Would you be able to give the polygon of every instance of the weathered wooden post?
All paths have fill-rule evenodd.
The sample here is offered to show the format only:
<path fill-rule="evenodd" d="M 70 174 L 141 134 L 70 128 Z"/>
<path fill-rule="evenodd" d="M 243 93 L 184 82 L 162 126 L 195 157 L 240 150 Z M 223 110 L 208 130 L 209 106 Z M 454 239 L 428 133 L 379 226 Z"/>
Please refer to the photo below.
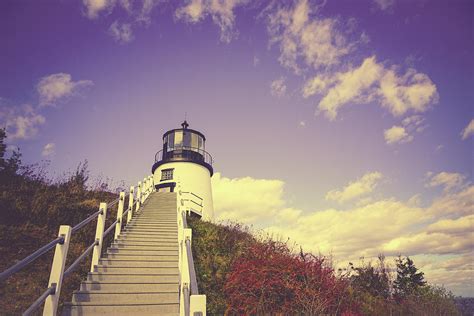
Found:
<path fill-rule="evenodd" d="M 48 288 L 55 284 L 55 292 L 47 297 L 45 301 L 43 312 L 44 316 L 56 315 L 60 294 L 64 271 L 70 240 L 72 230 L 70 226 L 65 225 L 61 225 L 59 231 L 58 236 L 64 238 L 64 242 L 56 244 L 56 246 L 52 266 L 48 286 Z"/>
<path fill-rule="evenodd" d="M 119 200 L 118 204 L 117 215 L 117 223 L 116 223 L 114 239 L 115 240 L 117 239 L 121 232 L 122 224 L 122 219 L 123 215 L 125 194 L 124 192 L 120 192 Z"/>
<path fill-rule="evenodd" d="M 90 272 L 94 272 L 95 266 L 98 265 L 101 254 L 102 248 L 103 237 L 105 225 L 107 210 L 107 203 L 100 203 L 100 212 L 98 216 L 97 223 L 95 239 L 97 244 L 94 246 L 93 251 L 91 266 Z"/>
<path fill-rule="evenodd" d="M 130 188 L 129 199 L 129 203 L 128 210 L 129 210 L 127 214 L 127 225 L 131 220 L 133 215 L 133 211 L 134 195 L 134 186 L 131 186 Z"/>
<path fill-rule="evenodd" d="M 136 211 L 138 211 L 141 205 L 141 195 L 142 183 L 140 182 L 138 182 L 137 192 L 137 196 Z"/>

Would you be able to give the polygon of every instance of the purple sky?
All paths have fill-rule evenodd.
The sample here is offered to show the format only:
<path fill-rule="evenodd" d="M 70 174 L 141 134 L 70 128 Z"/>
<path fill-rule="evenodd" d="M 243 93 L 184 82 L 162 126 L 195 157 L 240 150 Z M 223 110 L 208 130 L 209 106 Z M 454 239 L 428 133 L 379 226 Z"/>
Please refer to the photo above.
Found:
<path fill-rule="evenodd" d="M 207 148 L 215 160 L 215 170 L 221 174 L 214 186 L 237 185 L 245 176 L 265 186 L 263 179 L 274 179 L 285 185 L 281 193 L 282 209 L 301 210 L 299 219 L 332 210 L 340 214 L 360 214 L 361 209 L 381 201 L 415 205 L 431 215 L 422 223 L 414 221 L 411 228 L 405 225 L 372 249 L 358 247 L 372 256 L 396 243 L 407 254 L 419 257 L 436 282 L 446 284 L 458 294 L 472 295 L 474 291 L 464 279 L 472 278 L 473 245 L 464 241 L 472 237 L 473 121 L 474 54 L 473 23 L 474 2 L 470 1 L 381 0 L 353 1 L 256 1 L 234 0 L 212 1 L 93 0 L 75 1 L 1 1 L 0 6 L 1 53 L 0 58 L 0 123 L 7 127 L 10 145 L 20 147 L 26 162 L 51 161 L 49 169 L 56 176 L 75 167 L 82 159 L 88 159 L 93 174 L 134 183 L 150 172 L 155 152 L 161 148 L 161 136 L 166 130 L 178 127 L 186 114 L 191 127 L 207 135 Z M 463 245 L 452 249 L 432 250 L 438 246 L 418 247 L 422 240 L 448 240 L 440 234 L 447 234 Z M 297 228 L 271 222 L 257 216 L 252 223 L 265 228 L 271 227 L 298 240 Z M 464 280 L 450 284 L 447 265 L 454 261 L 462 271 Z M 455 211 L 434 211 L 437 202 L 447 200 Z M 451 236 L 451 226 L 465 229 Z M 326 242 L 332 246 L 337 245 L 329 233 Z M 259 203 L 249 199 L 249 211 Z M 231 218 L 233 210 L 221 210 Z M 369 229 L 379 224 L 368 221 Z M 278 186 L 261 189 L 270 192 Z"/>

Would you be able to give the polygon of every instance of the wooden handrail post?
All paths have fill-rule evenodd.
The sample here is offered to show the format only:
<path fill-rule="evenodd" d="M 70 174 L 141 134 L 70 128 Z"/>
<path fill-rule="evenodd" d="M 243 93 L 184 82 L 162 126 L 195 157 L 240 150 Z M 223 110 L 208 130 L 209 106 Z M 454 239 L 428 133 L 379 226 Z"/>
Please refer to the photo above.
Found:
<path fill-rule="evenodd" d="M 127 225 L 131 220 L 133 215 L 133 211 L 134 193 L 134 186 L 131 186 L 130 188 L 129 199 L 129 203 L 128 210 L 129 210 L 127 214 Z"/>
<path fill-rule="evenodd" d="M 117 223 L 116 223 L 114 239 L 115 240 L 117 239 L 121 232 L 122 224 L 122 220 L 124 208 L 125 192 L 120 192 L 119 200 L 118 204 L 117 215 Z"/>
<path fill-rule="evenodd" d="M 60 225 L 58 236 L 62 236 L 64 238 L 64 242 L 56 245 L 52 266 L 48 286 L 48 288 L 55 284 L 56 284 L 56 288 L 54 294 L 49 295 L 45 301 L 43 312 L 44 316 L 56 315 L 60 294 L 64 271 L 70 240 L 72 230 L 70 226 L 64 225 Z"/>
<path fill-rule="evenodd" d="M 141 197 L 141 203 L 143 204 L 146 199 L 147 193 L 147 181 L 145 177 L 143 180 L 143 193 Z"/>
<path fill-rule="evenodd" d="M 190 315 L 194 315 L 195 313 L 199 313 L 201 314 L 199 315 L 206 316 L 206 307 L 207 309 L 206 302 L 206 295 L 191 295 L 190 298 Z"/>
<path fill-rule="evenodd" d="M 137 193 L 137 197 L 136 210 L 137 212 L 140 207 L 141 205 L 141 195 L 142 183 L 140 182 L 138 182 Z"/>
<path fill-rule="evenodd" d="M 103 237 L 105 225 L 107 209 L 107 203 L 100 203 L 100 207 L 99 208 L 101 212 L 100 212 L 98 216 L 97 223 L 95 239 L 97 241 L 97 245 L 94 246 L 93 251 L 91 266 L 90 272 L 94 272 L 96 264 L 97 265 L 98 265 L 101 254 L 102 248 Z"/>

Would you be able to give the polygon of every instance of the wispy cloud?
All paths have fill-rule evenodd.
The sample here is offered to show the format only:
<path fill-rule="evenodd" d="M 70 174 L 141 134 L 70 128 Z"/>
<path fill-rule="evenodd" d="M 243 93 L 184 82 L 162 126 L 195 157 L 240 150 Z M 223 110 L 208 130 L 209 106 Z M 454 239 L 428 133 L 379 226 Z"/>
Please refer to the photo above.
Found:
<path fill-rule="evenodd" d="M 118 21 L 114 21 L 111 25 L 109 29 L 109 34 L 118 42 L 123 44 L 131 42 L 134 38 L 133 32 L 131 24 L 127 23 L 120 24 Z"/>
<path fill-rule="evenodd" d="M 56 145 L 53 143 L 49 143 L 44 146 L 41 154 L 43 157 L 47 157 L 52 156 L 55 154 Z"/>
<path fill-rule="evenodd" d="M 444 172 L 444 171 L 437 174 L 433 174 L 432 172 L 427 173 L 428 182 L 426 183 L 426 187 L 431 187 L 442 186 L 444 191 L 447 192 L 463 187 L 465 184 L 466 177 L 460 173 Z"/>
<path fill-rule="evenodd" d="M 339 27 L 337 19 L 327 18 L 320 18 L 313 14 L 318 8 L 312 8 L 307 0 L 300 0 L 293 6 L 279 6 L 275 11 L 268 15 L 268 31 L 270 35 L 270 43 L 279 45 L 280 51 L 279 61 L 285 67 L 291 69 L 296 73 L 301 73 L 302 69 L 298 62 L 299 57 L 303 59 L 305 67 L 310 67 L 316 69 L 323 67 L 327 67 L 339 64 L 342 57 L 350 53 L 353 49 L 354 45 L 348 41 L 345 35 Z"/>
<path fill-rule="evenodd" d="M 463 130 L 461 133 L 461 136 L 463 140 L 467 139 L 469 136 L 474 135 L 474 119 L 472 119 L 469 123 Z"/>
<path fill-rule="evenodd" d="M 379 182 L 383 177 L 380 172 L 371 172 L 366 174 L 359 179 L 353 182 L 351 182 L 341 190 L 332 190 L 327 193 L 325 197 L 326 200 L 332 200 L 337 202 L 342 203 L 356 199 L 366 195 L 374 191 Z"/>
<path fill-rule="evenodd" d="M 424 118 L 419 115 L 414 115 L 404 119 L 401 123 L 401 126 L 395 125 L 388 129 L 384 130 L 384 137 L 387 144 L 406 143 L 413 141 L 415 133 L 419 133 L 426 129 L 427 125 Z"/>
<path fill-rule="evenodd" d="M 82 0 L 83 4 L 86 10 L 85 14 L 88 18 L 93 19 L 97 18 L 101 12 L 108 10 L 111 10 L 114 6 L 116 2 L 115 0 Z"/>
<path fill-rule="evenodd" d="M 176 18 L 181 19 L 189 23 L 196 23 L 202 20 L 207 16 L 211 16 L 213 21 L 220 29 L 220 37 L 221 41 L 228 43 L 237 36 L 238 32 L 235 28 L 235 15 L 234 11 L 237 7 L 248 3 L 248 0 L 224 0 L 220 1 L 210 0 L 191 0 L 184 6 L 177 9 L 175 13 Z"/>
<path fill-rule="evenodd" d="M 280 77 L 280 78 L 275 80 L 271 82 L 270 87 L 270 91 L 272 95 L 277 97 L 281 97 L 285 96 L 287 88 L 286 84 L 285 83 L 285 79 L 284 77 Z"/>
<path fill-rule="evenodd" d="M 37 135 L 39 126 L 43 125 L 46 121 L 45 117 L 37 113 L 33 106 L 28 105 L 17 107 L 9 107 L 11 108 L 4 107 L 0 108 L 0 119 L 5 127 L 9 141 L 20 140 L 25 140 L 33 138 Z"/>
<path fill-rule="evenodd" d="M 307 81 L 303 88 L 303 97 L 308 97 L 317 94 L 322 96 L 318 104 L 318 110 L 331 120 L 335 119 L 341 107 L 350 104 L 376 101 L 386 108 L 395 116 L 400 116 L 409 111 L 418 112 L 425 112 L 431 104 L 437 103 L 438 96 L 436 87 L 426 75 L 410 69 L 404 74 L 400 76 L 396 74 L 396 67 L 387 68 L 382 64 L 377 62 L 374 56 L 365 59 L 359 67 L 350 69 L 346 71 L 323 75 L 318 75 Z"/>
<path fill-rule="evenodd" d="M 384 137 L 387 144 L 403 143 L 407 143 L 412 141 L 414 137 L 411 134 L 410 136 L 405 128 L 406 127 L 400 126 L 395 125 L 390 128 L 384 131 Z"/>
<path fill-rule="evenodd" d="M 388 11 L 393 8 L 393 7 L 395 4 L 395 0 L 373 0 L 373 1 L 380 10 L 384 11 Z"/>
<path fill-rule="evenodd" d="M 59 101 L 70 97 L 77 94 L 84 88 L 93 85 L 93 82 L 90 80 L 85 80 L 73 81 L 71 75 L 66 73 L 59 73 L 53 74 L 41 78 L 36 88 L 39 95 L 40 101 L 40 106 L 48 106 L 55 105 Z"/>

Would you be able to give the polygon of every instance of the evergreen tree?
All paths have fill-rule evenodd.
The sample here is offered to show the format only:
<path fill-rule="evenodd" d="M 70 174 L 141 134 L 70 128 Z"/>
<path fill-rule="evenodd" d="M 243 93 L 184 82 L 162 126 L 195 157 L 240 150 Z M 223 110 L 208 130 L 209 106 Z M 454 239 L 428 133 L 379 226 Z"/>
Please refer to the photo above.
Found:
<path fill-rule="evenodd" d="M 418 290 L 426 284 L 426 282 L 424 279 L 424 273 L 418 270 L 414 264 L 413 260 L 408 257 L 404 258 L 403 259 L 400 255 L 396 261 L 397 269 L 397 277 L 394 283 L 395 294 L 401 298 L 405 297 L 411 294 L 416 294 Z"/>
<path fill-rule="evenodd" d="M 5 129 L 0 128 L 0 184 L 5 184 L 14 179 L 18 172 L 21 166 L 21 154 L 18 149 L 13 151 L 11 155 L 8 159 L 6 157 L 7 147 L 5 143 L 6 137 L 6 133 Z"/>

